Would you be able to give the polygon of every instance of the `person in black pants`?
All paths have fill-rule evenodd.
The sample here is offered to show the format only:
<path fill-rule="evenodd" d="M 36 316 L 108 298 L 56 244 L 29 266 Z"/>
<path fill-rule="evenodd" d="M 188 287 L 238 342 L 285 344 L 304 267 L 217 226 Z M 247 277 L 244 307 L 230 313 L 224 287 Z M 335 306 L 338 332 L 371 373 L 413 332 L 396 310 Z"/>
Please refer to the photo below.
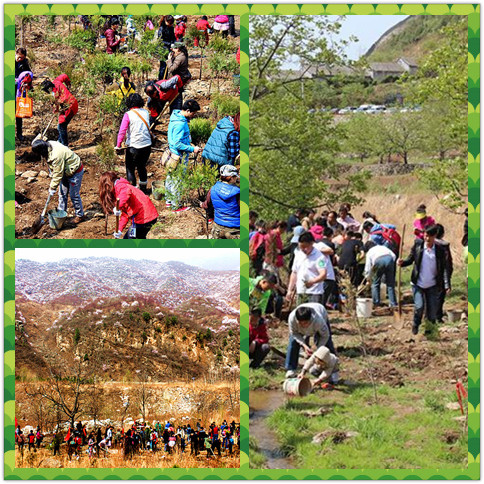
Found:
<path fill-rule="evenodd" d="M 235 16 L 233 15 L 228 15 L 229 23 L 229 32 L 230 36 L 235 37 L 236 37 L 235 24 Z"/>

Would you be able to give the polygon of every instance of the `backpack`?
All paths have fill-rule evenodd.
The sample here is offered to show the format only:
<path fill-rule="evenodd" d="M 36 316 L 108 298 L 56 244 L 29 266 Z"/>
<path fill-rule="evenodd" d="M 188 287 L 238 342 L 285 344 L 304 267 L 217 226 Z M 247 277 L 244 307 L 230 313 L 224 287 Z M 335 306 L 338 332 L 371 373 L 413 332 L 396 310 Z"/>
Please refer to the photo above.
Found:
<path fill-rule="evenodd" d="M 370 235 L 381 235 L 385 241 L 383 245 L 387 246 L 391 250 L 398 256 L 401 242 L 401 237 L 399 233 L 395 229 L 387 227 L 381 225 L 380 229 L 370 232 Z"/>

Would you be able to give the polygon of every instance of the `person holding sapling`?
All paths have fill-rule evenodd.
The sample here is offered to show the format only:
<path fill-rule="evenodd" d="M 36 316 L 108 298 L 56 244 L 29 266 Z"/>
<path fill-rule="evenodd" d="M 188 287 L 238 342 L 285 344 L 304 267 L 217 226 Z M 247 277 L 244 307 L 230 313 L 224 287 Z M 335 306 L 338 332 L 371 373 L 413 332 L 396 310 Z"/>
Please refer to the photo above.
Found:
<path fill-rule="evenodd" d="M 148 233 L 157 221 L 158 213 L 155 207 L 147 195 L 137 188 L 133 186 L 125 179 L 119 177 L 114 171 L 108 171 L 101 175 L 99 183 L 99 192 L 101 204 L 106 215 L 111 212 L 116 216 L 120 217 L 118 230 L 113 234 L 115 238 L 120 239 L 123 235 L 123 230 L 131 218 L 131 226 L 124 236 L 125 239 L 145 239 Z M 116 207 L 116 200 L 119 199 L 119 211 Z"/>
<path fill-rule="evenodd" d="M 147 174 L 146 165 L 150 157 L 152 141 L 149 126 L 149 114 L 146 109 L 142 109 L 144 105 L 144 100 L 139 94 L 135 93 L 129 95 L 126 104 L 128 111 L 124 114 L 118 134 L 117 141 L 116 150 L 120 150 L 122 143 L 126 135 L 126 152 L 125 159 L 127 179 L 133 186 L 136 186 L 136 179 L 135 170 L 137 170 L 140 179 L 139 184 L 140 191 L 147 192 Z"/>
<path fill-rule="evenodd" d="M 121 43 L 125 41 L 125 38 L 117 36 L 117 31 L 120 26 L 119 18 L 118 20 L 117 17 L 112 19 L 109 23 L 109 27 L 105 30 L 106 44 L 106 53 L 113 54 L 119 51 Z"/>
<path fill-rule="evenodd" d="M 80 194 L 81 185 L 84 172 L 84 168 L 79 156 L 61 143 L 54 141 L 35 140 L 32 144 L 32 152 L 36 153 L 46 160 L 52 175 L 49 191 L 49 197 L 54 196 L 58 188 L 59 191 L 59 198 L 58 209 L 66 212 L 68 197 L 70 196 L 76 215 L 72 222 L 77 224 L 85 220 L 83 206 Z"/>
<path fill-rule="evenodd" d="M 227 116 L 221 119 L 218 123 L 207 142 L 202 154 L 203 158 L 210 161 L 211 166 L 235 165 L 236 159 L 240 152 L 240 112 L 233 116 Z"/>
<path fill-rule="evenodd" d="M 333 354 L 330 351 L 327 347 L 321 346 L 307 359 L 298 377 L 299 378 L 304 378 L 307 373 L 317 377 L 312 383 L 314 387 L 331 378 L 333 383 L 337 383 L 339 379 L 338 369 L 339 359 Z"/>
<path fill-rule="evenodd" d="M 210 188 L 205 201 L 201 203 L 201 207 L 207 209 L 213 207 L 214 213 L 214 221 L 212 231 L 212 237 L 216 239 L 235 239 L 240 238 L 240 188 L 236 185 L 239 178 L 238 172 L 236 167 L 231 165 L 223 165 L 220 170 L 220 179 L 214 186 Z"/>
<path fill-rule="evenodd" d="M 124 100 L 125 104 L 130 95 L 136 93 L 136 88 L 133 82 L 130 81 L 131 71 L 129 67 L 126 66 L 121 69 L 121 77 L 119 81 L 115 81 L 115 83 L 109 88 L 105 91 L 117 97 L 119 101 L 119 106 Z"/>
<path fill-rule="evenodd" d="M 166 196 L 166 208 L 170 208 L 176 212 L 188 211 L 189 207 L 180 207 L 180 181 L 176 177 L 183 177 L 185 174 L 190 153 L 198 153 L 201 149 L 200 147 L 191 145 L 191 137 L 188 123 L 190 119 L 194 118 L 201 109 L 197 101 L 190 99 L 184 103 L 181 110 L 175 109 L 171 115 L 168 130 L 168 141 L 169 147 L 163 156 L 162 163 L 168 168 L 168 173 L 165 182 Z M 177 166 L 181 163 L 181 167 Z"/>
<path fill-rule="evenodd" d="M 313 342 L 317 349 L 321 347 L 326 347 L 332 354 L 336 353 L 333 345 L 327 312 L 324 306 L 318 303 L 306 303 L 300 305 L 290 313 L 288 320 L 289 328 L 289 340 L 286 357 L 285 366 L 287 371 L 286 378 L 294 378 L 298 376 L 297 371 L 300 349 L 303 348 L 309 358 L 314 352 L 310 344 L 310 339 L 313 338 Z"/>

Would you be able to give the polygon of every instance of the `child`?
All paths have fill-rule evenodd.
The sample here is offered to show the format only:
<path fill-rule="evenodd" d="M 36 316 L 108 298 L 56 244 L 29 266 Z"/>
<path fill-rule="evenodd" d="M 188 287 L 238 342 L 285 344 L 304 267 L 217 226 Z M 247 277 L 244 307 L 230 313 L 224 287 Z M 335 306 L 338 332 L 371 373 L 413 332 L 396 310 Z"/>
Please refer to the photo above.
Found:
<path fill-rule="evenodd" d="M 307 372 L 318 377 L 313 383 L 313 387 L 314 387 L 331 378 L 331 383 L 338 383 L 339 378 L 338 369 L 339 360 L 327 347 L 321 346 L 307 359 L 298 378 L 304 378 Z"/>

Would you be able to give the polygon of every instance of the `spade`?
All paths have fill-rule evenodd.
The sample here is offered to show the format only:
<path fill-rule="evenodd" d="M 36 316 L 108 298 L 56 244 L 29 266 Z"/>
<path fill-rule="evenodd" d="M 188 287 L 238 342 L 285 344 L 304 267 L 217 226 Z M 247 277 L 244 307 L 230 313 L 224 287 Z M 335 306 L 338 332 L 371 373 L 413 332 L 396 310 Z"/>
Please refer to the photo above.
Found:
<path fill-rule="evenodd" d="M 49 203 L 51 198 L 51 195 L 49 194 L 45 205 L 42 213 L 35 221 L 32 226 L 32 230 L 31 233 L 34 234 L 38 233 L 38 232 L 44 223 L 45 221 L 45 216 L 47 209 Z"/>

